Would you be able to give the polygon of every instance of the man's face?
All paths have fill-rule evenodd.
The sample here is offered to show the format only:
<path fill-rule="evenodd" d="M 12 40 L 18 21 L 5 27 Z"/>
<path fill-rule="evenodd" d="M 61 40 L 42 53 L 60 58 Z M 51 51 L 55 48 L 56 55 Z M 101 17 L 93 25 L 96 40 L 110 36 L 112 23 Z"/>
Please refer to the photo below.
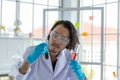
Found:
<path fill-rule="evenodd" d="M 69 42 L 69 30 L 66 28 L 62 26 L 64 25 L 59 24 L 61 25 L 58 25 L 51 31 L 49 41 L 48 40 L 49 44 L 49 49 L 50 53 L 53 53 L 58 54 L 58 52 L 59 52 L 65 48 Z"/>

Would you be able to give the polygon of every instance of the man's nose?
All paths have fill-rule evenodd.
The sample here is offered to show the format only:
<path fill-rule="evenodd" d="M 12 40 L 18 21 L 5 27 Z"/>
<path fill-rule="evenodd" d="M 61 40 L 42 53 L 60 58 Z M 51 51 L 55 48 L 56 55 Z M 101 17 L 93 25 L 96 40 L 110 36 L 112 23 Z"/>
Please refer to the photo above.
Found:
<path fill-rule="evenodd" d="M 57 37 L 54 39 L 57 43 L 61 43 L 61 38 L 59 37 Z"/>

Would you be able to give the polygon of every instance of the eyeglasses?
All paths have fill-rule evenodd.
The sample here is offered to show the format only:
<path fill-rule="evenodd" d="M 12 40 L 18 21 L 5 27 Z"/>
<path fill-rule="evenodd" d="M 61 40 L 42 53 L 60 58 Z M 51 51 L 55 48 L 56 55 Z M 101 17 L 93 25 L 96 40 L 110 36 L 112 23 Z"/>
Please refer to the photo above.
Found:
<path fill-rule="evenodd" d="M 64 37 L 56 32 L 54 31 L 53 30 L 50 34 L 50 38 L 53 39 L 59 39 L 62 43 L 67 44 L 69 41 L 69 39 L 65 37 Z"/>

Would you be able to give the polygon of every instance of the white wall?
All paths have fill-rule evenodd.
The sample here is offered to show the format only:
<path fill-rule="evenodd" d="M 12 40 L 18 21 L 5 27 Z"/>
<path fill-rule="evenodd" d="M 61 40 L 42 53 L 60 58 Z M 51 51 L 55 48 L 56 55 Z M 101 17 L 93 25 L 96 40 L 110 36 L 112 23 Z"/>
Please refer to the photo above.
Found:
<path fill-rule="evenodd" d="M 30 45 L 32 45 L 32 40 L 31 39 L 17 38 L 0 38 L 0 74 L 4 74 L 5 72 L 5 74 L 9 72 L 10 68 L 10 58 L 14 55 L 18 53 L 19 54 L 22 56 L 26 48 Z"/>

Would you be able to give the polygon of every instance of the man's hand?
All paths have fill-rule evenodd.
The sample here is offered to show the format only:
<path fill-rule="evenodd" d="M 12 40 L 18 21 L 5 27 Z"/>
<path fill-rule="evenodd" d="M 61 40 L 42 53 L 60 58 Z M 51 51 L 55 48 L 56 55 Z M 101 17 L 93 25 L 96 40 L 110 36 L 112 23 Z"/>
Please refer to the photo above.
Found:
<path fill-rule="evenodd" d="M 81 66 L 78 62 L 74 60 L 70 60 L 69 64 L 72 71 L 75 73 L 78 78 L 78 80 L 85 80 L 85 75 L 83 71 L 82 70 Z"/>
<path fill-rule="evenodd" d="M 31 64 L 40 57 L 40 55 L 48 53 L 48 44 L 46 43 L 42 43 L 36 46 L 35 47 L 31 54 L 27 57 L 27 61 Z"/>

